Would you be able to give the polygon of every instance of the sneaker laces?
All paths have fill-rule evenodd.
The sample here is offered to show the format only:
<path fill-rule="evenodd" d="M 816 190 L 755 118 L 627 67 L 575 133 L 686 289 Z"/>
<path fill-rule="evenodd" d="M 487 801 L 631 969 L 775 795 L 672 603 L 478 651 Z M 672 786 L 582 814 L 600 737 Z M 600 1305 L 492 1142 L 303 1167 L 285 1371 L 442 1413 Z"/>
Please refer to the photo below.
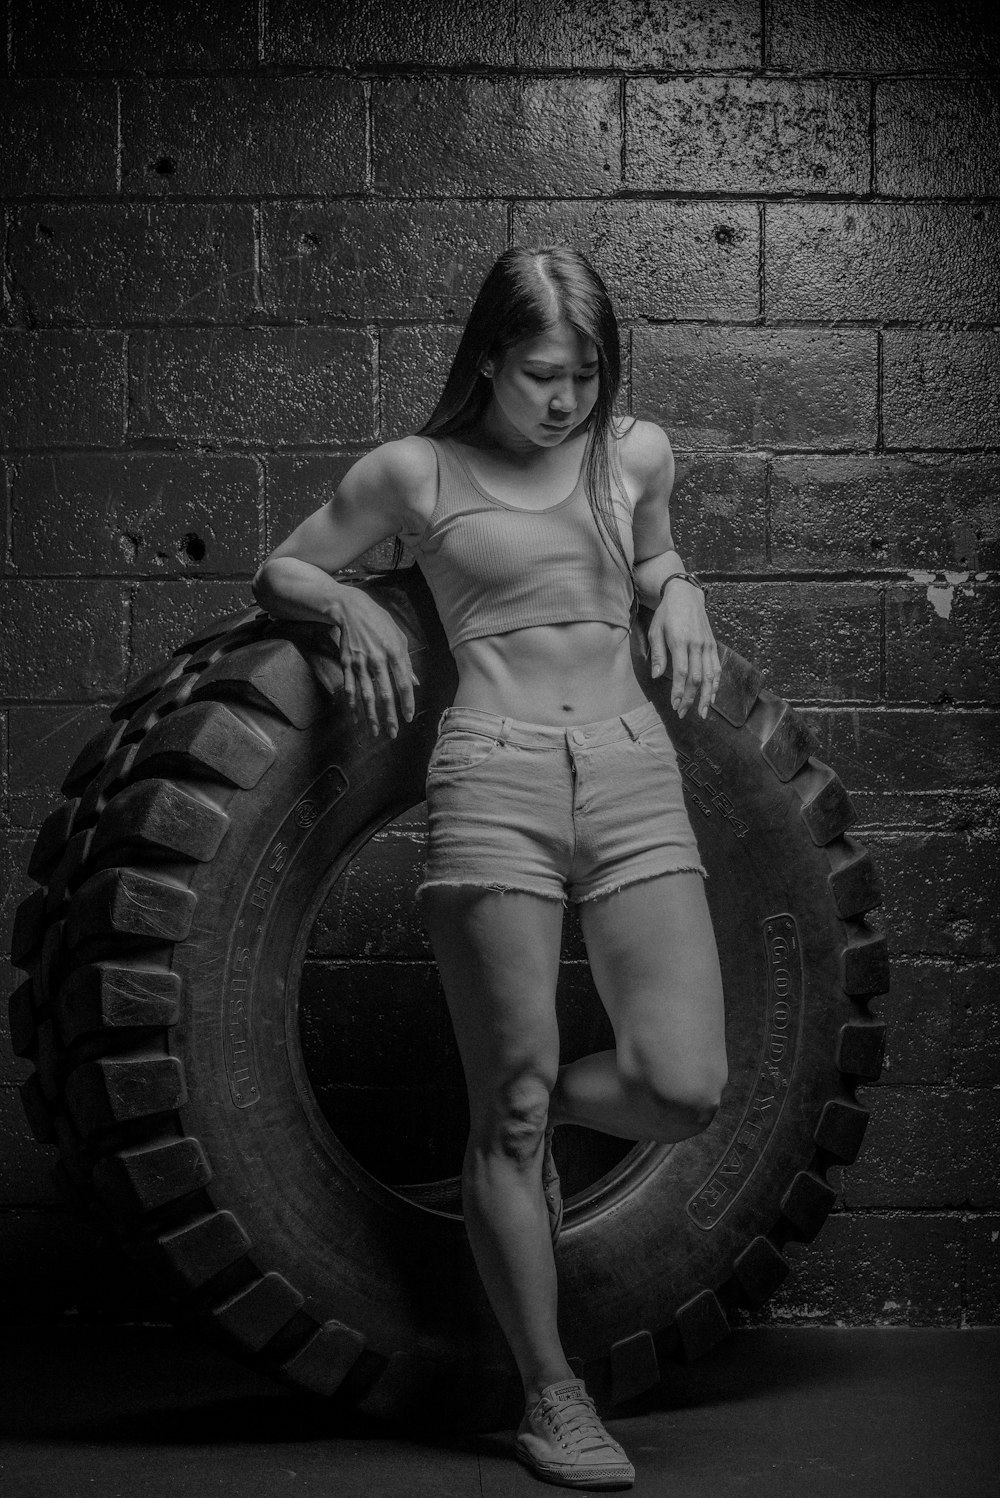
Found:
<path fill-rule="evenodd" d="M 555 1438 L 577 1453 L 590 1452 L 609 1447 L 617 1454 L 618 1448 L 605 1430 L 597 1415 L 594 1403 L 590 1396 L 581 1393 L 565 1399 L 548 1399 L 541 1417 L 542 1422 Z"/>

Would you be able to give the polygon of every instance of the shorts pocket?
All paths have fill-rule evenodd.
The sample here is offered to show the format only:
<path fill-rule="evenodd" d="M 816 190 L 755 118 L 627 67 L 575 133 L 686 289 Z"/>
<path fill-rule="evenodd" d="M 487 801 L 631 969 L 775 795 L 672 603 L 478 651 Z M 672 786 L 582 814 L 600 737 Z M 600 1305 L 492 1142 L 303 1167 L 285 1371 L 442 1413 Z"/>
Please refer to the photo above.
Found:
<path fill-rule="evenodd" d="M 665 726 L 662 722 L 659 721 L 642 730 L 635 741 L 641 749 L 658 761 L 674 767 L 677 767 L 677 758 L 675 749 Z"/>
<path fill-rule="evenodd" d="M 427 772 L 428 779 L 439 774 L 450 774 L 474 768 L 485 763 L 499 746 L 499 741 L 494 736 L 463 729 L 444 730 L 439 737 L 432 752 Z"/>

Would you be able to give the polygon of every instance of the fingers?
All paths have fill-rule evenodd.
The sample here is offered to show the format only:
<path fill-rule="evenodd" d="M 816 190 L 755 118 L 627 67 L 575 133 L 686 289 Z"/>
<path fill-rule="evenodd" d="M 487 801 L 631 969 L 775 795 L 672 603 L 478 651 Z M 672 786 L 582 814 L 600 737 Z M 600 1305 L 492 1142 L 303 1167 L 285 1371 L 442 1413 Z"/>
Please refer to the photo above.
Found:
<path fill-rule="evenodd" d="M 705 719 L 716 697 L 721 677 L 721 666 L 714 637 L 706 641 L 677 642 L 670 648 L 673 668 L 671 688 L 671 705 L 681 719 L 694 704 L 700 718 Z M 662 646 L 652 643 L 653 676 L 661 674 L 662 668 L 656 669 L 658 649 L 662 660 Z"/>

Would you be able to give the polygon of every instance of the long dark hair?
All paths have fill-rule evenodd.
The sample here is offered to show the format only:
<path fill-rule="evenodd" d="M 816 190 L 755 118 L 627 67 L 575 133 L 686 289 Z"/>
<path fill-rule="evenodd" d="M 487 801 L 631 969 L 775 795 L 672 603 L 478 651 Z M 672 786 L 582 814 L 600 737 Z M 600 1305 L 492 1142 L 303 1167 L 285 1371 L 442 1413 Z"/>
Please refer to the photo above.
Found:
<path fill-rule="evenodd" d="M 596 346 L 598 362 L 598 399 L 588 419 L 588 443 L 585 457 L 588 498 L 600 531 L 627 571 L 629 567 L 616 518 L 608 440 L 621 374 L 619 330 L 608 290 L 584 254 L 559 243 L 547 243 L 535 247 L 515 246 L 502 253 L 487 275 L 473 305 L 438 403 L 418 434 L 428 436 L 456 435 L 476 424 L 489 403 L 493 387 L 481 368 L 489 360 L 501 363 L 513 347 L 524 339 L 536 337 L 563 320 Z"/>

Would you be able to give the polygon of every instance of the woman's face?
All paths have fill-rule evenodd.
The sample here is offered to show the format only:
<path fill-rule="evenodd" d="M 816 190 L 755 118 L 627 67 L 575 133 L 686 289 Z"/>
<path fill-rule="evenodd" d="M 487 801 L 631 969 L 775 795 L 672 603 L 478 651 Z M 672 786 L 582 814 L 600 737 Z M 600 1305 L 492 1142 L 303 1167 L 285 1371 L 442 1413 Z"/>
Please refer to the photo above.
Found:
<path fill-rule="evenodd" d="M 599 395 L 599 371 L 596 344 L 562 321 L 548 331 L 514 345 L 501 363 L 488 362 L 484 371 L 492 377 L 493 397 L 489 410 L 499 434 L 522 446 L 524 441 L 546 447 L 558 445 L 591 414 Z"/>

